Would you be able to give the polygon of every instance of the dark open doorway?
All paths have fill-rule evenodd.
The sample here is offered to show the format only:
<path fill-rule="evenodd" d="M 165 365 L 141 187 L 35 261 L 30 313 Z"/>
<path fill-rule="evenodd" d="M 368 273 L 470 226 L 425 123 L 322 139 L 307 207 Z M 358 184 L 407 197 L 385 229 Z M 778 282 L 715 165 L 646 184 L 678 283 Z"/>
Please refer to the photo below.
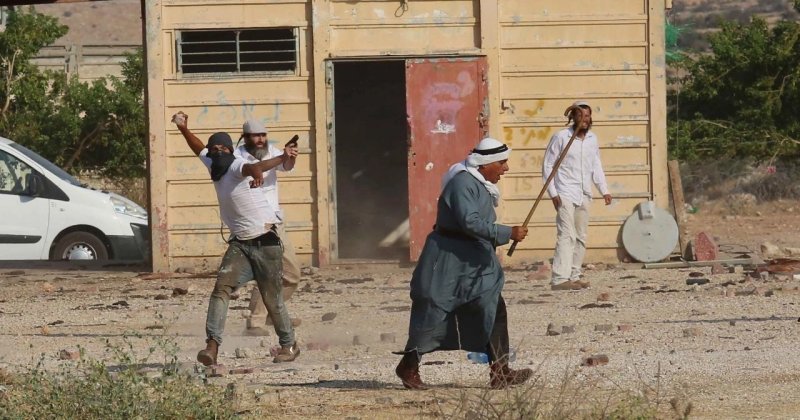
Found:
<path fill-rule="evenodd" d="M 407 140 L 405 68 L 405 60 L 388 60 L 384 61 L 354 61 L 334 63 L 334 79 L 335 173 L 337 236 L 338 259 L 379 259 L 408 260 L 409 250 L 408 229 L 409 201 L 408 197 Z"/>

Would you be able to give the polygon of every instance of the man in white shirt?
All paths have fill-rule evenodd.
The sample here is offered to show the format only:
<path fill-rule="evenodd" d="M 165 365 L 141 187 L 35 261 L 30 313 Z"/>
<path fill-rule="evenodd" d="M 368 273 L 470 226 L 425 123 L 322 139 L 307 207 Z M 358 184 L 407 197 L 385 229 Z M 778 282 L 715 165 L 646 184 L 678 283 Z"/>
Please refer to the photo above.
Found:
<path fill-rule="evenodd" d="M 552 182 L 548 187 L 548 192 L 557 211 L 557 240 L 552 269 L 551 290 L 577 290 L 589 287 L 589 283 L 581 280 L 581 266 L 585 255 L 590 203 L 592 199 L 592 183 L 601 192 L 606 206 L 613 201 L 606 182 L 600 158 L 597 136 L 590 130 L 592 125 L 592 110 L 587 102 L 577 101 L 567 109 L 571 126 L 561 130 L 552 136 L 545 153 L 543 164 L 543 180 L 547 179 L 553 171 L 554 164 L 566 146 L 574 131 L 577 130 L 575 139 L 561 163 Z"/>
<path fill-rule="evenodd" d="M 221 344 L 231 294 L 252 279 L 256 280 L 262 298 L 268 307 L 281 348 L 272 362 L 292 362 L 299 354 L 294 332 L 282 295 L 282 252 L 281 241 L 274 224 L 281 222 L 275 216 L 275 212 L 259 187 L 263 184 L 263 173 L 296 156 L 296 150 L 285 150 L 283 155 L 255 163 L 249 163 L 233 155 L 233 144 L 229 135 L 221 132 L 213 134 L 205 146 L 188 128 L 186 114 L 179 112 L 173 120 L 191 149 L 209 170 L 214 185 L 220 208 L 220 217 L 230 230 L 232 235 L 218 271 L 216 282 L 209 301 L 206 324 L 207 346 L 198 353 L 197 360 L 205 366 L 217 364 L 218 349 Z"/>
<path fill-rule="evenodd" d="M 297 288 L 301 277 L 300 267 L 297 262 L 294 249 L 285 232 L 283 213 L 280 208 L 277 181 L 277 171 L 292 171 L 296 162 L 296 154 L 287 159 L 281 164 L 263 173 L 264 182 L 261 188 L 273 210 L 277 220 L 276 229 L 283 245 L 283 270 L 282 277 L 284 302 L 288 302 Z M 277 157 L 282 156 L 284 152 L 269 144 L 267 136 L 267 129 L 259 120 L 249 119 L 243 125 L 242 139 L 245 143 L 235 149 L 234 156 L 243 158 L 247 163 L 255 163 Z M 251 295 L 250 304 L 250 316 L 247 320 L 247 330 L 252 334 L 259 334 L 262 330 L 258 321 L 263 316 L 266 320 L 266 325 L 271 324 L 271 319 L 267 314 L 267 309 L 258 290 L 254 288 Z M 292 319 L 292 326 L 300 325 L 300 319 Z M 297 143 L 286 146 L 297 151 Z"/>

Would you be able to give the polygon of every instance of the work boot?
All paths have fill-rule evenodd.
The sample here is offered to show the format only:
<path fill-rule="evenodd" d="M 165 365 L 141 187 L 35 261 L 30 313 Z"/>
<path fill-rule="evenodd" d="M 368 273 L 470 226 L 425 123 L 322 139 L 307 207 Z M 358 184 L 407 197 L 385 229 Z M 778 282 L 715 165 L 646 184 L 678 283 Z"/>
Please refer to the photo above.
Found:
<path fill-rule="evenodd" d="M 213 339 L 210 338 L 206 340 L 207 346 L 204 350 L 199 351 L 197 357 L 197 361 L 205 366 L 216 365 L 217 361 L 218 348 L 219 344 Z"/>
<path fill-rule="evenodd" d="M 273 360 L 273 363 L 278 363 L 289 362 L 294 361 L 299 354 L 300 354 L 300 350 L 296 342 L 290 346 L 281 346 L 281 349 L 278 351 Z"/>
<path fill-rule="evenodd" d="M 396 375 L 400 378 L 405 388 L 415 390 L 425 390 L 429 388 L 422 381 L 419 374 L 419 357 L 416 351 L 412 351 L 404 354 L 403 357 L 397 366 L 395 370 Z"/>
<path fill-rule="evenodd" d="M 584 288 L 584 283 L 586 284 L 586 287 L 588 287 L 588 283 L 583 282 L 575 281 L 567 281 L 557 284 L 551 284 L 551 290 L 555 291 L 570 290 L 580 290 Z"/>
<path fill-rule="evenodd" d="M 490 387 L 494 389 L 504 389 L 510 386 L 518 385 L 524 383 L 532 376 L 533 372 L 532 370 L 528 368 L 517 370 L 510 369 L 505 363 L 496 362 L 490 366 Z"/>

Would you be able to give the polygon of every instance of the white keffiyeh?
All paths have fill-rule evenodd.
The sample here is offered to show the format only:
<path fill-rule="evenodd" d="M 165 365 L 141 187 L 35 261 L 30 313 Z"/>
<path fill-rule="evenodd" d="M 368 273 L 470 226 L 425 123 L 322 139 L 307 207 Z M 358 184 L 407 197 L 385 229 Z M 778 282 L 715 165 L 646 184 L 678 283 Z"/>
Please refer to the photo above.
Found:
<path fill-rule="evenodd" d="M 464 161 L 452 165 L 442 179 L 441 189 L 443 189 L 452 178 L 460 172 L 467 171 L 474 177 L 483 184 L 492 197 L 494 206 L 498 207 L 500 199 L 500 192 L 498 186 L 486 180 L 482 174 L 477 170 L 479 166 L 508 159 L 511 149 L 497 140 L 492 138 L 484 138 L 478 145 L 467 157 Z"/>

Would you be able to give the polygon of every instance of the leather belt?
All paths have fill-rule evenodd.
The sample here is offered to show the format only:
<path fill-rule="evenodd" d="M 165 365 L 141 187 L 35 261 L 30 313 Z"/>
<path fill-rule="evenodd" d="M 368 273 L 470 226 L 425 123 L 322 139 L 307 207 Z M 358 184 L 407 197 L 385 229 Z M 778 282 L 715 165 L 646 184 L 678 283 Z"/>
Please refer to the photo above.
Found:
<path fill-rule="evenodd" d="M 273 227 L 273 229 L 266 233 L 262 235 L 255 238 L 244 240 L 238 238 L 234 238 L 235 241 L 244 245 L 253 246 L 277 246 L 281 245 L 280 239 L 276 232 Z"/>

